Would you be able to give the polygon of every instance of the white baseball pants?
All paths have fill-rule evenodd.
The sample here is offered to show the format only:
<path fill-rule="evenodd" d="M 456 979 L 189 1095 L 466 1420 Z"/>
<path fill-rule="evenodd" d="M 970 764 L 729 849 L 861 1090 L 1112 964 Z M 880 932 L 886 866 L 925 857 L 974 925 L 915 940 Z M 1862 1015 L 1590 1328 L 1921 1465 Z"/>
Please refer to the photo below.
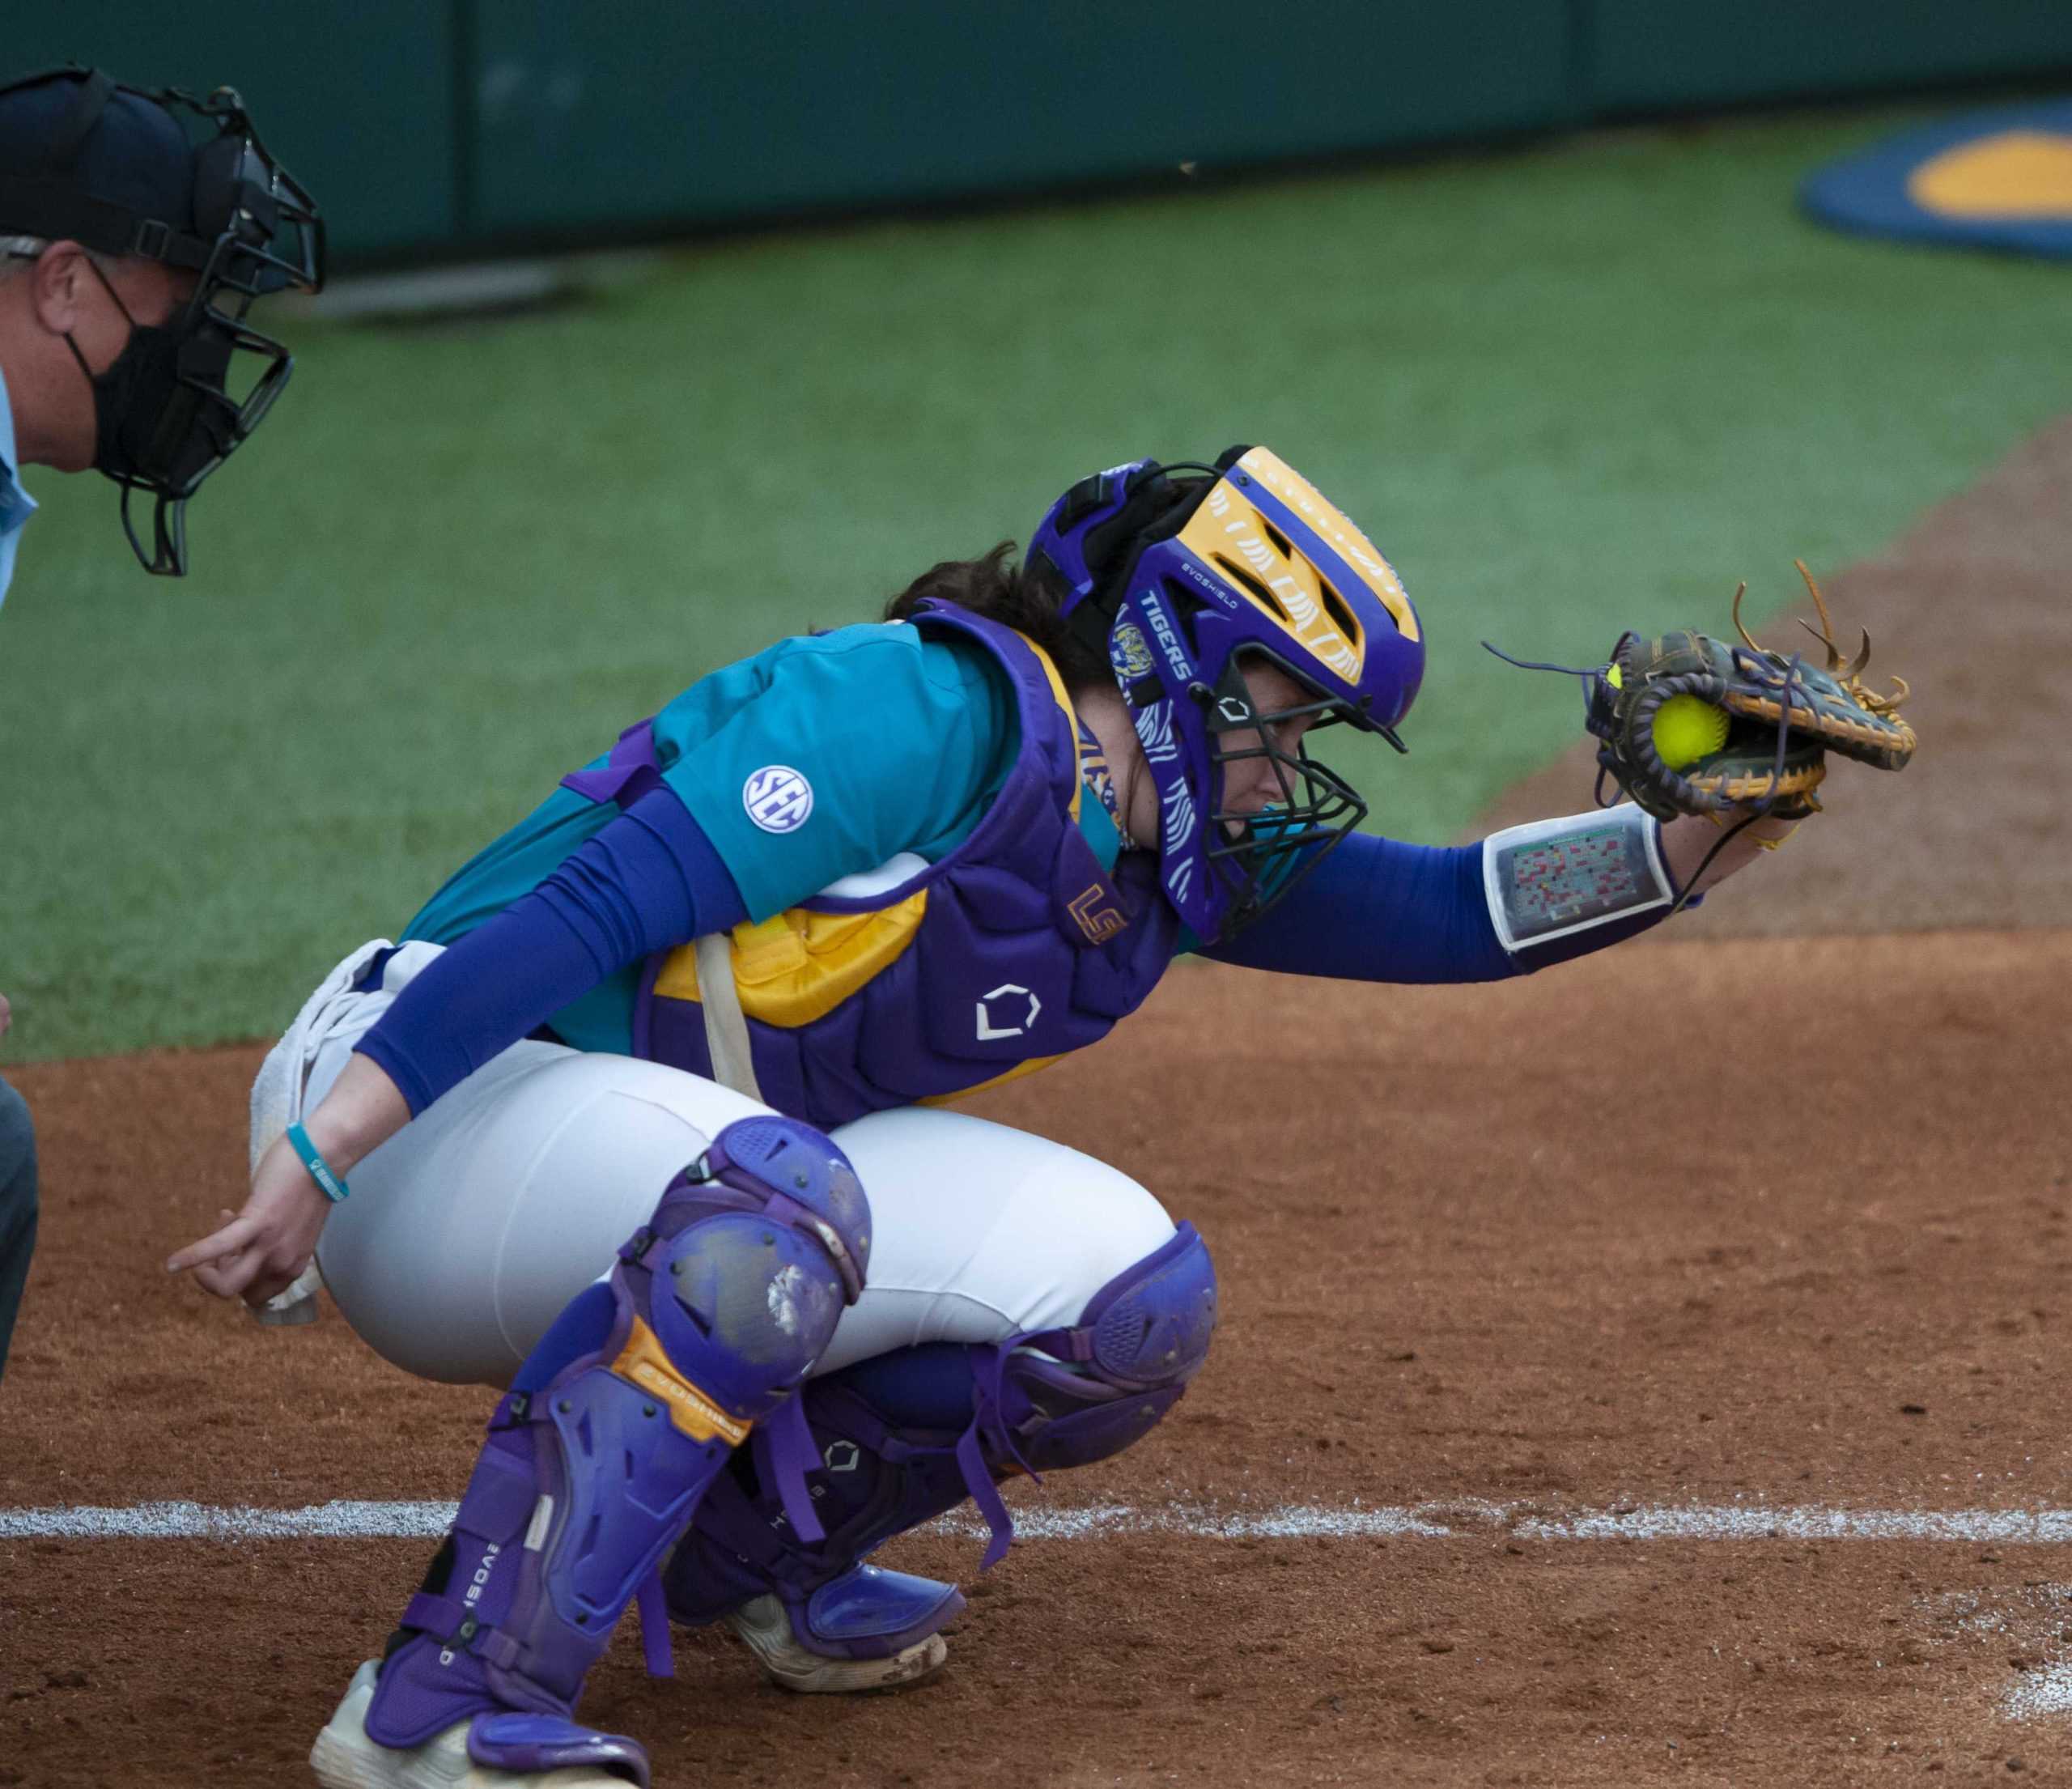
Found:
<path fill-rule="evenodd" d="M 766 1109 L 714 1081 L 651 1062 L 526 1040 L 511 1047 L 438 1100 L 352 1171 L 350 1197 L 331 1213 L 317 1251 L 326 1284 L 359 1335 L 393 1363 L 430 1379 L 503 1385 L 569 1299 L 612 1268 L 617 1247 L 648 1217 L 666 1185 L 727 1123 Z M 1101 1285 L 1170 1239 L 1174 1226 L 1157 1200 L 1125 1175 L 1076 1150 L 991 1122 L 938 1109 L 911 1108 L 873 1115 L 830 1133 L 851 1159 L 872 1205 L 873 1239 L 865 1293 L 844 1315 L 818 1372 L 919 1342 L 994 1342 L 1017 1332 L 1072 1324 Z M 312 1040 L 304 1108 L 317 1105 L 376 1015 L 409 978 L 393 961 L 385 985 L 338 1001 L 328 1040 Z"/>

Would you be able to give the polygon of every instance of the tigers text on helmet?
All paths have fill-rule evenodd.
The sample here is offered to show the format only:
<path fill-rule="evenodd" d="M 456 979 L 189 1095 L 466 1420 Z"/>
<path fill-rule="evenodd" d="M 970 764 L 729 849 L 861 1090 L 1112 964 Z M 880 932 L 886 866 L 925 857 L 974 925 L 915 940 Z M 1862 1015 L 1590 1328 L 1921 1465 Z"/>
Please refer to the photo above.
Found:
<path fill-rule="evenodd" d="M 1029 568 L 1060 585 L 1068 625 L 1106 652 L 1154 780 L 1160 803 L 1162 886 L 1180 916 L 1205 942 L 1226 939 L 1285 895 L 1367 812 L 1364 801 L 1301 745 L 1284 750 L 1276 729 L 1290 720 L 1347 721 L 1405 749 L 1395 732 L 1421 682 L 1424 653 L 1417 618 L 1396 573 L 1351 521 L 1268 448 L 1234 446 L 1211 466 L 1136 461 L 1085 478 L 1053 504 L 1030 544 Z M 1225 765 L 1250 756 L 1271 759 L 1283 797 L 1258 815 L 1232 810 L 1223 801 Z M 1243 673 L 1256 665 L 1275 667 L 1313 697 L 1293 707 L 1255 713 Z"/>
<path fill-rule="evenodd" d="M 130 88 L 97 71 L 76 66 L 42 72 L 0 87 L 0 231 L 19 255 L 70 240 L 101 256 L 145 257 L 195 274 L 193 293 L 162 326 L 133 325 L 122 354 L 98 376 L 70 345 L 92 389 L 97 425 L 95 465 L 121 486 L 122 524 L 140 562 L 153 573 L 185 575 L 185 504 L 204 480 L 257 426 L 288 380 L 293 363 L 283 346 L 245 321 L 257 297 L 290 287 L 315 292 L 324 281 L 324 232 L 313 200 L 265 150 L 236 91 L 223 87 L 202 100 L 179 91 Z M 156 499 L 149 548 L 130 517 L 130 495 L 140 489 Z M 197 144 L 184 118 L 214 130 Z"/>

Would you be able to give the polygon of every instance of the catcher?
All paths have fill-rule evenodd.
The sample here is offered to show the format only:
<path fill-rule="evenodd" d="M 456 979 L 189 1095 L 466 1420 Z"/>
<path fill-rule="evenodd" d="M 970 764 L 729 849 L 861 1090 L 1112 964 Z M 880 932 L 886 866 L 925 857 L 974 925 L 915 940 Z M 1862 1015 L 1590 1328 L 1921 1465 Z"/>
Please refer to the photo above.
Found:
<path fill-rule="evenodd" d="M 1658 813 L 1633 802 L 1437 849 L 1356 832 L 1366 805 L 1310 748 L 1334 724 L 1399 738 L 1424 665 L 1421 625 L 1396 573 L 1350 520 L 1270 451 L 1250 447 L 1202 465 L 1136 461 L 1082 479 L 1051 508 L 1017 569 L 1007 551 L 936 566 L 891 603 L 885 623 L 789 640 L 694 683 L 457 872 L 405 932 L 350 954 L 307 1005 L 254 1087 L 254 1185 L 243 1213 L 172 1259 L 212 1292 L 259 1305 L 291 1285 L 311 1256 L 358 1332 L 410 1370 L 501 1391 L 455 1522 L 380 1658 L 361 1667 L 312 1755 L 325 1785 L 647 1783 L 645 1751 L 575 1719 L 584 1679 L 636 1597 L 652 1667 L 665 1669 L 667 1622 L 729 1622 L 778 1683 L 807 1690 L 887 1687 L 935 1669 L 958 1591 L 866 1562 L 881 1541 L 972 1498 L 1006 1547 L 1003 1477 L 1101 1461 L 1150 1430 L 1204 1363 L 1216 1315 L 1216 1280 L 1204 1240 L 1140 1186 L 1083 1154 L 937 1106 L 1094 1041 L 1136 1008 L 1182 951 L 1267 971 L 1387 981 L 1486 980 L 1529 972 L 1641 932 L 1775 842 L 1806 793 L 1773 781 Z M 1623 646 L 1590 685 L 1616 776 L 1641 786 L 1628 740 L 1660 660 Z M 1766 693 L 1800 750 L 1802 671 L 1741 664 L 1718 699 Z"/>

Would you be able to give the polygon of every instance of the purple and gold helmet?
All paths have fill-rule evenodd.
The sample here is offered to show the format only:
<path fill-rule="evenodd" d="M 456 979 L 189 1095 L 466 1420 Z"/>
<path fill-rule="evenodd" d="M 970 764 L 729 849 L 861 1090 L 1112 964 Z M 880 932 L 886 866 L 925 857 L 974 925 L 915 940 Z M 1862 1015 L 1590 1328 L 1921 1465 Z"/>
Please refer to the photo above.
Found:
<path fill-rule="evenodd" d="M 1287 751 L 1276 742 L 1276 725 L 1299 717 L 1349 723 L 1404 749 L 1395 731 L 1420 682 L 1424 654 L 1417 618 L 1396 573 L 1353 523 L 1268 448 L 1238 447 L 1209 466 L 1136 461 L 1081 480 L 1051 508 L 1029 546 L 1029 567 L 1061 586 L 1066 620 L 1084 641 L 1106 652 L 1149 765 L 1160 801 L 1162 886 L 1179 916 L 1205 942 L 1226 939 L 1287 894 L 1365 815 L 1366 804 L 1339 776 L 1309 756 L 1305 744 Z M 1283 798 L 1258 815 L 1224 807 L 1224 765 L 1240 757 L 1272 759 Z M 1242 673 L 1256 665 L 1276 667 L 1312 698 L 1293 708 L 1255 713 Z"/>

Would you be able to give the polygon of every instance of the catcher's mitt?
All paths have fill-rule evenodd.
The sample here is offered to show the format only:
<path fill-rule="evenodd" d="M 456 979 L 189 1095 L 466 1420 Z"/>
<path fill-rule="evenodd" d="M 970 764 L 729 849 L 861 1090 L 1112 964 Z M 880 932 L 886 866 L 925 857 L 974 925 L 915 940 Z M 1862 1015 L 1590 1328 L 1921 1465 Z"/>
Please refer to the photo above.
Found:
<path fill-rule="evenodd" d="M 1873 691 L 1861 681 L 1870 651 L 1867 631 L 1857 658 L 1845 664 L 1818 589 L 1802 561 L 1798 566 L 1821 618 L 1820 630 L 1809 629 L 1826 648 L 1824 669 L 1760 647 L 1739 622 L 1743 585 L 1733 600 L 1734 622 L 1744 644 L 1735 645 L 1687 630 L 1645 640 L 1631 631 L 1620 637 L 1608 664 L 1583 674 L 1586 727 L 1599 740 L 1600 792 L 1607 774 L 1641 808 L 1661 819 L 1736 809 L 1791 818 L 1815 811 L 1829 750 L 1888 771 L 1903 769 L 1915 750 L 1915 734 L 1895 712 L 1909 691 L 1902 678 L 1889 696 Z"/>

